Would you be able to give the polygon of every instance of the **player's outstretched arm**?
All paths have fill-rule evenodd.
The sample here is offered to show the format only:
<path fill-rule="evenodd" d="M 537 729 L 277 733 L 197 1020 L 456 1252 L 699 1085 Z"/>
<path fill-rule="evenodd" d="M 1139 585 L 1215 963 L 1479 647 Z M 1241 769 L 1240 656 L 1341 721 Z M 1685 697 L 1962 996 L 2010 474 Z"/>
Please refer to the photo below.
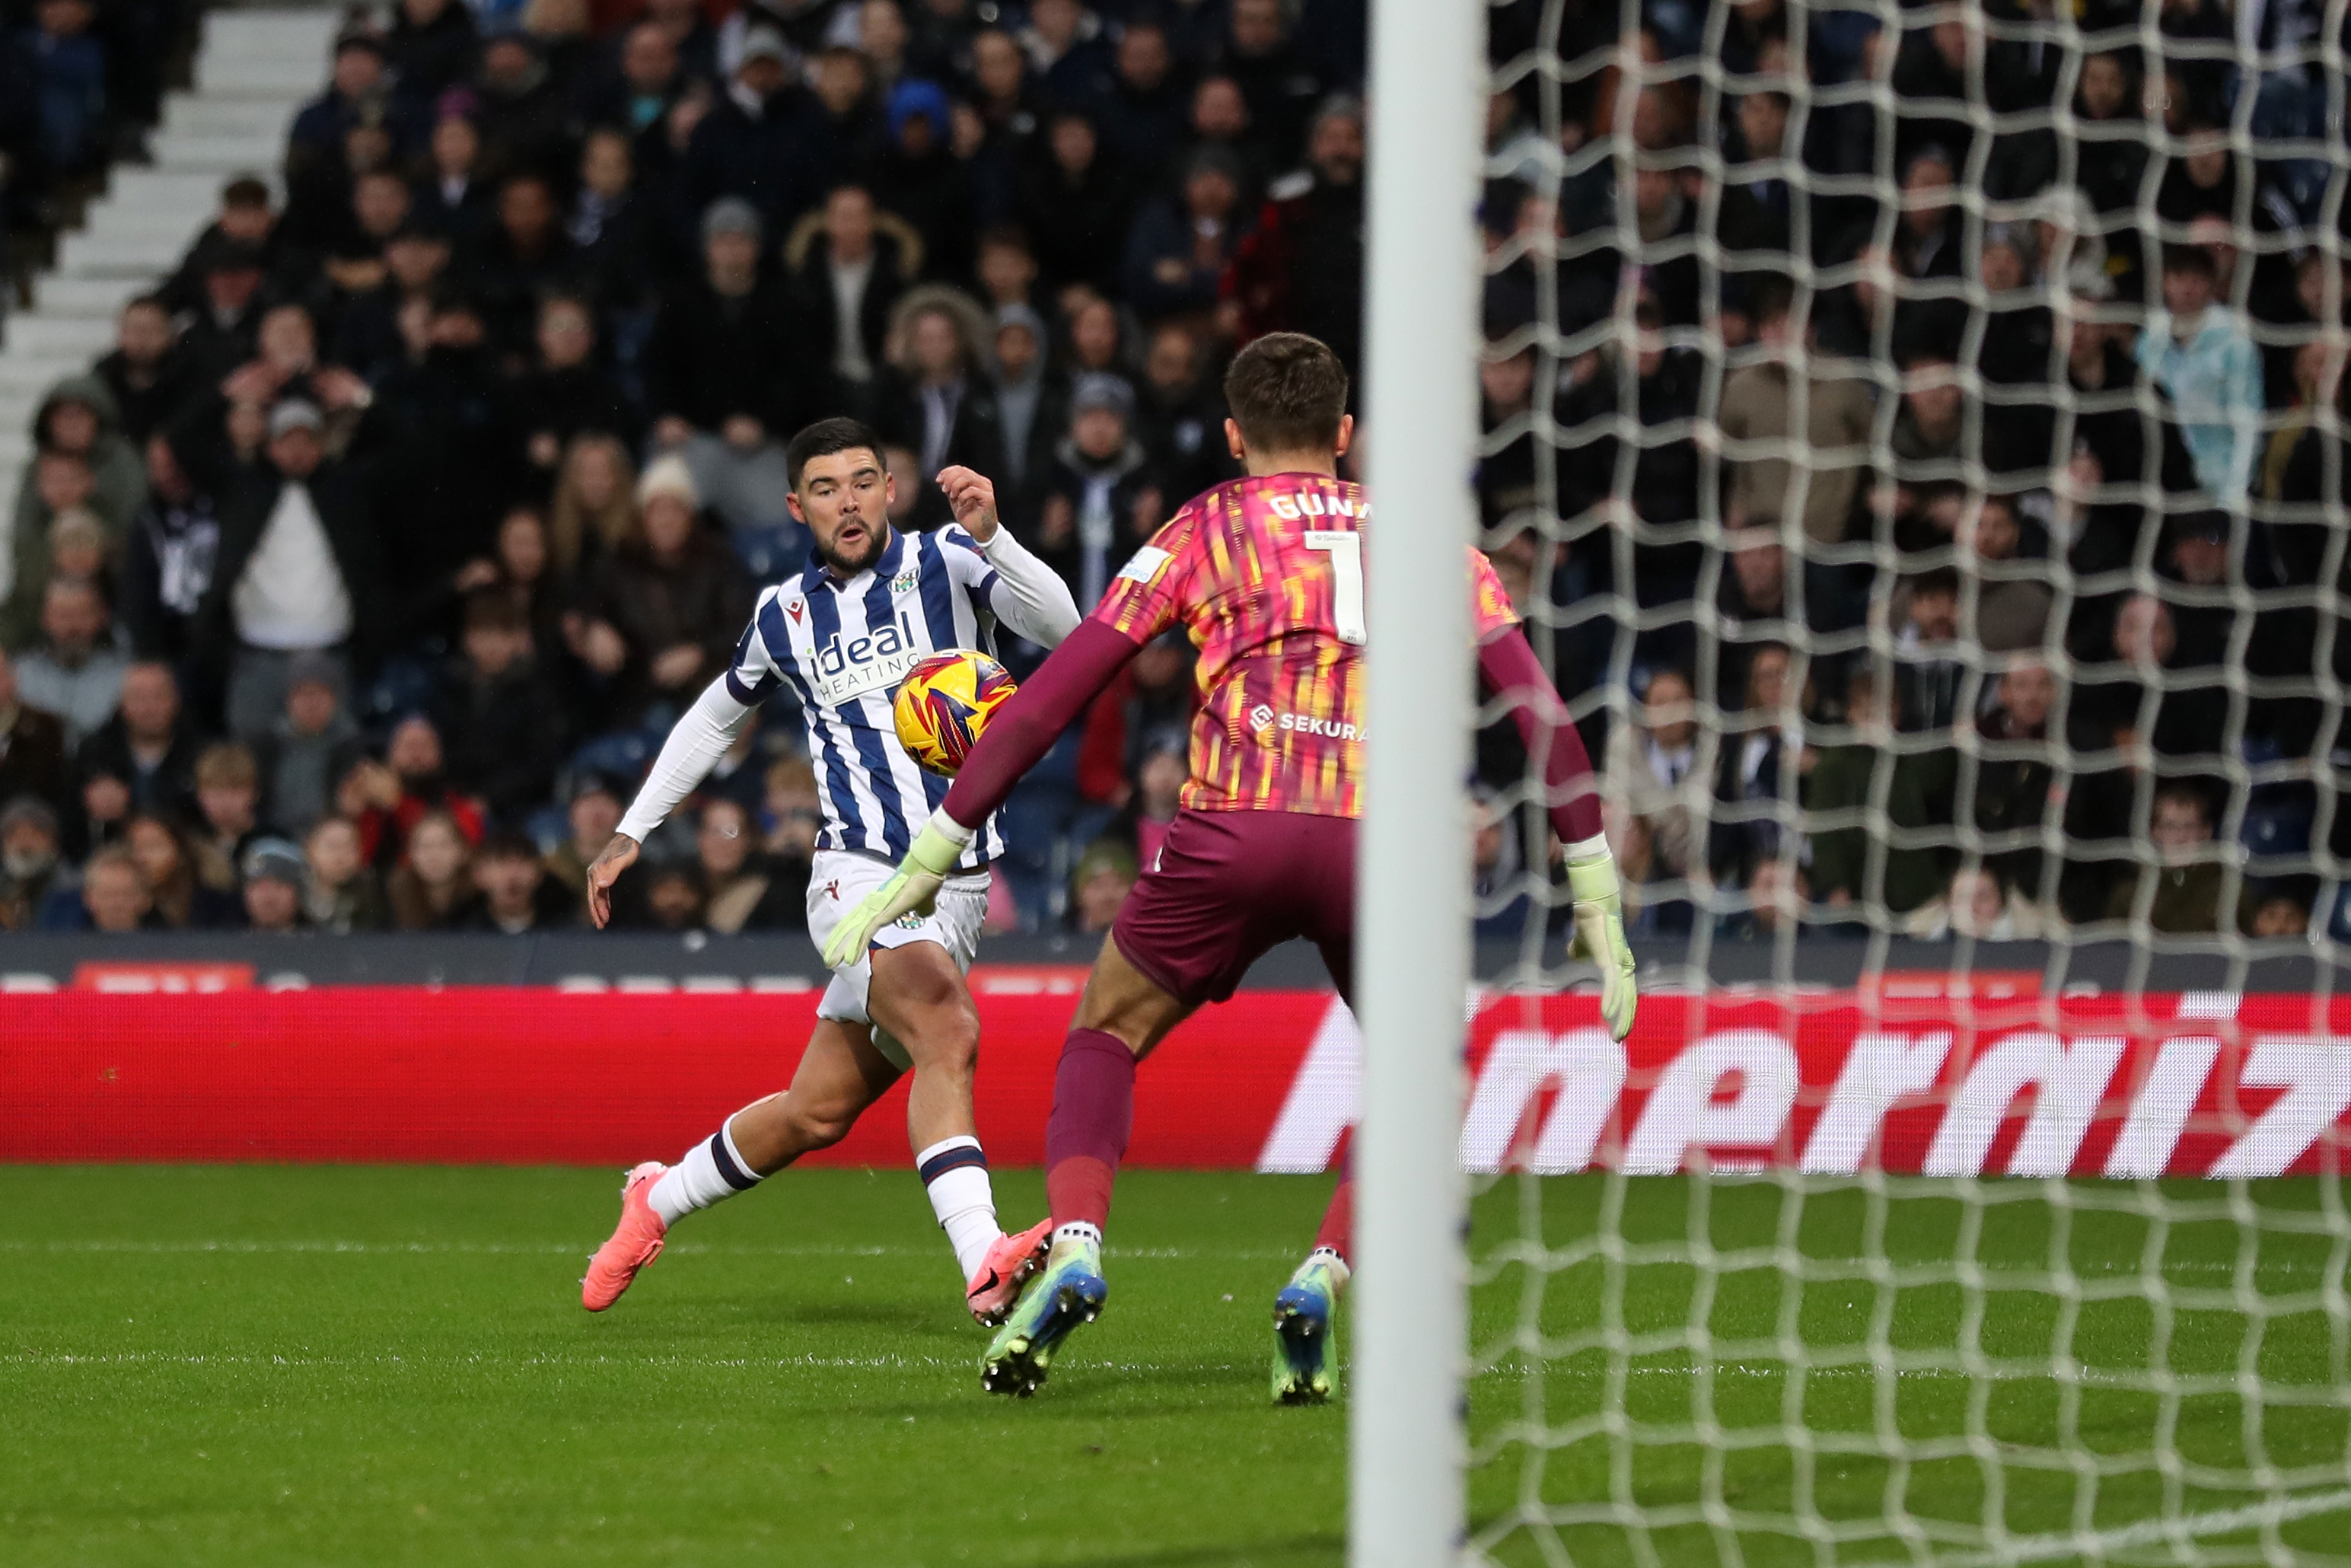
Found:
<path fill-rule="evenodd" d="M 906 914 L 927 909 L 983 823 L 1001 805 L 1019 779 L 1041 759 L 1062 732 L 1138 653 L 1140 644 L 1100 621 L 1084 621 L 997 713 L 968 756 L 939 810 L 932 815 L 895 873 L 843 917 L 825 946 L 824 960 L 836 969 L 852 964 L 866 951 L 873 933 Z"/>
<path fill-rule="evenodd" d="M 713 682 L 674 726 L 615 834 L 589 869 L 587 898 L 592 922 L 600 930 L 610 922 L 610 888 L 634 860 L 643 841 L 699 783 L 730 747 L 757 707 L 739 701 L 730 685 L 731 674 Z"/>
<path fill-rule="evenodd" d="M 1542 758 L 1551 821 L 1563 845 L 1575 923 L 1573 949 L 1597 965 L 1601 977 L 1603 1015 L 1614 1038 L 1621 1041 L 1630 1031 L 1637 1007 L 1634 960 L 1623 930 L 1620 883 L 1602 827 L 1597 786 L 1587 750 L 1563 701 L 1526 640 L 1514 628 L 1495 633 L 1479 646 L 1479 676 L 1489 693 L 1504 697 L 1530 757 Z"/>

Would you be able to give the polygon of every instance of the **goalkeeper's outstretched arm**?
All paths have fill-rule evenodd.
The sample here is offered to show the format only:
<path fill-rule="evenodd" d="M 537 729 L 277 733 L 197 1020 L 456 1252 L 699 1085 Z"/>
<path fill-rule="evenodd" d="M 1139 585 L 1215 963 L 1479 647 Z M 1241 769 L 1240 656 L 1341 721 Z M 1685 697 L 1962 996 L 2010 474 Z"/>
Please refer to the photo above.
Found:
<path fill-rule="evenodd" d="M 1621 1041 L 1630 1030 L 1636 1005 L 1633 958 L 1624 935 L 1618 878 L 1603 830 L 1596 779 L 1586 749 L 1563 701 L 1524 637 L 1513 626 L 1489 636 L 1479 648 L 1479 678 L 1489 695 L 1504 698 L 1531 759 L 1541 762 L 1549 819 L 1562 845 L 1575 920 L 1574 948 L 1598 966 L 1602 983 L 1602 1009 L 1613 1037 Z"/>

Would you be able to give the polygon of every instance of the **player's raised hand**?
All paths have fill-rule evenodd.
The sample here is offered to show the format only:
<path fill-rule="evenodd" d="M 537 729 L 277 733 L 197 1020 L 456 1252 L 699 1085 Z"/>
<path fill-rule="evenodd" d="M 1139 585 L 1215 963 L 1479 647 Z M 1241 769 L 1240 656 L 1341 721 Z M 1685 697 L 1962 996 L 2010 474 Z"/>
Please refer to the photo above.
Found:
<path fill-rule="evenodd" d="M 640 844 L 627 834 L 616 833 L 586 872 L 586 889 L 589 910 L 593 925 L 599 929 L 604 928 L 611 919 L 611 890 L 620 875 L 638 859 Z"/>
<path fill-rule="evenodd" d="M 936 478 L 946 497 L 956 520 L 983 544 L 992 538 L 998 526 L 996 496 L 992 481 L 971 468 L 953 465 L 940 471 Z"/>
<path fill-rule="evenodd" d="M 1614 863 L 1604 840 L 1597 839 L 1571 850 L 1567 861 L 1568 883 L 1573 903 L 1574 932 L 1570 951 L 1593 962 L 1600 971 L 1603 1018 L 1614 1040 L 1623 1041 L 1633 1025 L 1637 1006 L 1634 958 L 1624 934 L 1619 882 Z"/>

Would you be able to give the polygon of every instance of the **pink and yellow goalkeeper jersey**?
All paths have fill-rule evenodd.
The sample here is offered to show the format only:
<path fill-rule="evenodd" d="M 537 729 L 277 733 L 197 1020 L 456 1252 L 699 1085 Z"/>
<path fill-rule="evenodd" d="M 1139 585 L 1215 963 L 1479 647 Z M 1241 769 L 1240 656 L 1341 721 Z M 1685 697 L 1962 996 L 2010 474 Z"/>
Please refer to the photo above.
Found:
<path fill-rule="evenodd" d="M 1203 701 L 1194 722 L 1184 806 L 1201 810 L 1269 810 L 1350 818 L 1359 816 L 1364 732 L 1362 658 L 1370 512 L 1360 486 L 1315 475 L 1289 474 L 1227 482 L 1201 495 L 1178 512 L 1114 579 L 1092 617 L 1142 644 L 1180 622 L 1200 652 L 1196 675 Z M 1475 632 L 1480 640 L 1518 620 L 1487 558 L 1472 549 Z"/>

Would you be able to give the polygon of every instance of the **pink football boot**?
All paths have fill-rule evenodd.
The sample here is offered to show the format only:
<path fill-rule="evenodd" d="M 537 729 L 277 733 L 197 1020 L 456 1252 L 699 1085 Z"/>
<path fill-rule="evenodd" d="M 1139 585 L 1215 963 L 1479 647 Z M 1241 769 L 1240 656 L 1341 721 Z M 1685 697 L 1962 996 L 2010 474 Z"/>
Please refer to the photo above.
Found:
<path fill-rule="evenodd" d="M 668 1168 L 658 1162 L 646 1162 L 627 1172 L 622 1189 L 622 1213 L 615 1231 L 592 1257 L 582 1282 L 582 1303 L 590 1312 L 607 1310 L 628 1289 L 639 1270 L 655 1260 L 664 1248 L 665 1224 L 649 1205 L 649 1191 Z"/>
<path fill-rule="evenodd" d="M 1022 1286 L 1041 1265 L 1048 1249 L 1052 1226 L 1050 1217 L 1024 1232 L 999 1236 L 967 1287 L 967 1304 L 977 1322 L 993 1328 L 1002 1322 L 1019 1296 Z"/>

